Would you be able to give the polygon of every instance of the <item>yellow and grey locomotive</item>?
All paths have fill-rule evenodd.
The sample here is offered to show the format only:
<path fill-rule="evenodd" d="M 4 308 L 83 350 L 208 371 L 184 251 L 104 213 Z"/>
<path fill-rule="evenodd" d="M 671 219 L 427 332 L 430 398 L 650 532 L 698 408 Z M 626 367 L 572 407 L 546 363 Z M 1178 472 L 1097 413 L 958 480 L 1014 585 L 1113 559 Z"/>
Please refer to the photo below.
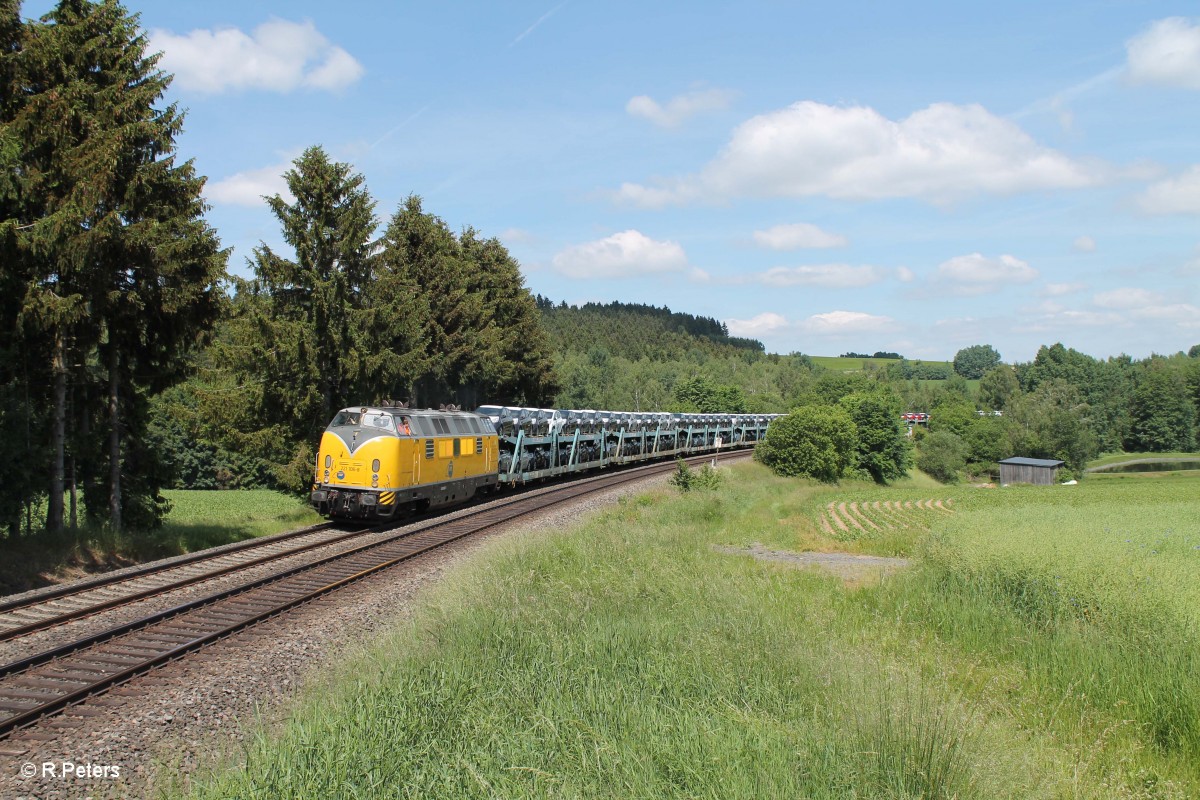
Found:
<path fill-rule="evenodd" d="M 462 411 L 420 410 L 386 406 L 341 409 L 323 433 L 317 458 L 311 501 L 320 513 L 327 516 L 375 521 L 393 518 L 398 512 L 413 511 L 464 500 L 497 486 L 497 437 L 490 418 Z"/>

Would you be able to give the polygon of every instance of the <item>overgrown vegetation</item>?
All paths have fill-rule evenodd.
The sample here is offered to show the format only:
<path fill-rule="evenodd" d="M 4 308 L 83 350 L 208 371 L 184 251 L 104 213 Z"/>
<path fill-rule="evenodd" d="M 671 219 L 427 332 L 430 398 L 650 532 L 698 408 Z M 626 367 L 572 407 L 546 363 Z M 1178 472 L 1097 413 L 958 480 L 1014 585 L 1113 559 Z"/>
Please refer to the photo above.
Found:
<path fill-rule="evenodd" d="M 757 560 L 735 551 L 756 542 L 778 549 L 841 549 L 819 529 L 812 514 L 838 498 L 928 498 L 928 489 L 853 484 L 834 489 L 778 477 L 753 464 L 736 467 L 732 484 L 701 495 L 664 492 L 636 497 L 568 532 L 497 541 L 432 592 L 415 620 L 346 665 L 337 680 L 316 685 L 284 725 L 254 738 L 241 766 L 193 786 L 194 797 L 435 796 L 476 797 L 1070 797 L 1187 798 L 1200 791 L 1194 733 L 1197 719 L 1196 588 L 1200 583 L 1200 543 L 1183 530 L 1196 481 L 1142 482 L 1115 499 L 1101 486 L 1006 490 L 952 489 L 954 513 L 933 510 L 887 540 L 867 537 L 853 543 L 860 552 L 905 552 L 920 561 L 885 581 L 844 582 L 825 573 Z"/>
<path fill-rule="evenodd" d="M 683 459 L 676 459 L 676 472 L 668 479 L 670 484 L 683 493 L 695 490 L 712 490 L 718 488 L 724 481 L 724 475 L 711 464 L 703 464 L 699 470 L 693 470 Z"/>

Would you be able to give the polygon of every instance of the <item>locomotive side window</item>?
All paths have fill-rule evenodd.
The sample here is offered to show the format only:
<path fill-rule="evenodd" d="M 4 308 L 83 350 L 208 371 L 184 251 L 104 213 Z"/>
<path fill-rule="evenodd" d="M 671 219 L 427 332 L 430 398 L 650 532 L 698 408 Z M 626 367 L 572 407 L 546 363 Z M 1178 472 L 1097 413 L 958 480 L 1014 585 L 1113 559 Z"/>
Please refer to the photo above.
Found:
<path fill-rule="evenodd" d="M 461 440 L 456 437 L 453 441 L 453 455 L 457 456 L 461 455 L 461 449 L 460 444 Z"/>

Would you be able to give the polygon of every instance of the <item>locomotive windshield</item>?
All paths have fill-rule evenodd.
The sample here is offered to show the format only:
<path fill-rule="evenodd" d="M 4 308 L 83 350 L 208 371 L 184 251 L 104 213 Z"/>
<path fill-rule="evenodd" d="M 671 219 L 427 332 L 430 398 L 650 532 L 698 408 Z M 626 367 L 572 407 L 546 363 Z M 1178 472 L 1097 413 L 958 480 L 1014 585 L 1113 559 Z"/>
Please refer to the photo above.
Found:
<path fill-rule="evenodd" d="M 396 423 L 391 413 L 370 409 L 346 409 L 339 412 L 331 423 L 331 427 L 343 427 L 348 426 L 374 428 L 396 433 Z"/>

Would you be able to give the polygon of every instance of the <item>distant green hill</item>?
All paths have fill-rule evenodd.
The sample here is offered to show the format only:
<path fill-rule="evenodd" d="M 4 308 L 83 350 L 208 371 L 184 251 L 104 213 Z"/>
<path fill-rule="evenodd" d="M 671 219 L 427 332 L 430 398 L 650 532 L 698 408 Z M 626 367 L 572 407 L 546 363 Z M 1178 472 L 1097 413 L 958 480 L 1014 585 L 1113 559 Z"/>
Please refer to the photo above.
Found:
<path fill-rule="evenodd" d="M 614 302 L 606 304 L 592 303 L 576 306 L 555 302 L 539 295 L 536 299 L 542 314 L 543 325 L 551 339 L 552 347 L 561 354 L 573 351 L 587 353 L 599 348 L 611 355 L 634 360 L 669 361 L 687 358 L 698 349 L 707 357 L 764 355 L 764 345 L 756 340 L 730 336 L 725 324 L 714 318 L 697 316 L 648 305 Z"/>

